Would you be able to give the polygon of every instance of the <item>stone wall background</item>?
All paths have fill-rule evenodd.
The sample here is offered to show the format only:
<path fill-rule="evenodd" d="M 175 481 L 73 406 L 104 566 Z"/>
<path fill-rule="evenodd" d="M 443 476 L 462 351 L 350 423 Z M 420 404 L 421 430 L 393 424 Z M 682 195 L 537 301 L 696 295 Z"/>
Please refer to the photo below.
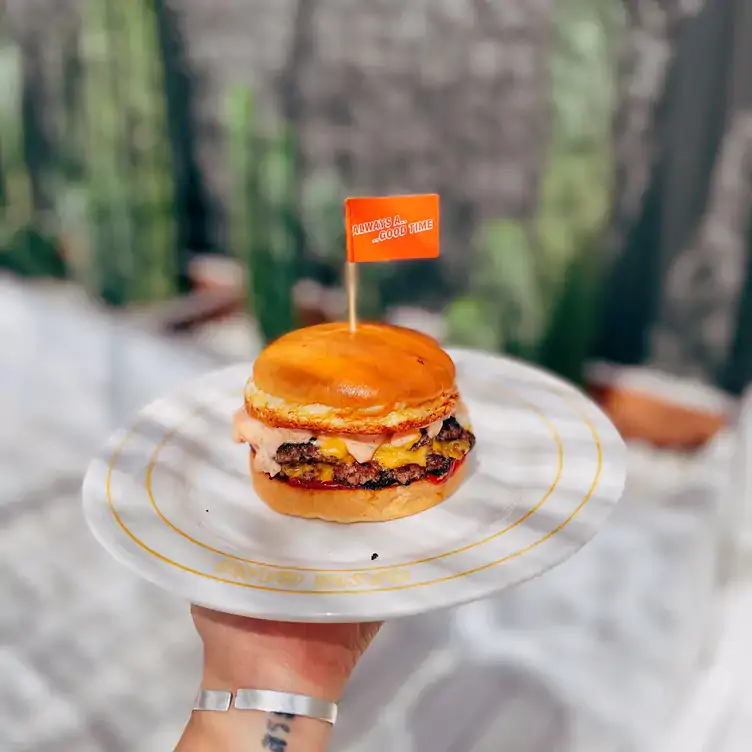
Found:
<path fill-rule="evenodd" d="M 242 205 L 232 186 L 225 128 L 226 90 L 239 84 L 251 85 L 259 116 L 271 129 L 288 122 L 301 141 L 291 201 L 302 213 L 308 199 L 329 204 L 325 232 L 306 226 L 305 273 L 337 284 L 341 241 L 337 208 L 343 194 L 439 190 L 443 203 L 442 260 L 430 268 L 408 264 L 373 281 L 395 306 L 416 303 L 446 315 L 451 338 L 463 344 L 513 352 L 577 379 L 584 356 L 629 364 L 642 364 L 740 393 L 752 374 L 749 353 L 752 276 L 748 273 L 750 192 L 749 85 L 745 76 L 752 23 L 745 3 L 696 0 L 565 0 L 441 0 L 373 0 L 367 4 L 346 0 L 158 0 L 176 181 L 177 253 L 184 262 L 193 251 L 225 252 L 231 244 L 228 223 L 232 202 Z M 105 0 L 8 0 L 8 19 L 23 52 L 25 78 L 31 83 L 24 107 L 37 113 L 38 131 L 29 162 L 43 164 L 54 150 L 59 128 L 60 50 L 80 27 L 78 11 Z M 55 189 L 38 185 L 40 207 L 54 202 Z"/>

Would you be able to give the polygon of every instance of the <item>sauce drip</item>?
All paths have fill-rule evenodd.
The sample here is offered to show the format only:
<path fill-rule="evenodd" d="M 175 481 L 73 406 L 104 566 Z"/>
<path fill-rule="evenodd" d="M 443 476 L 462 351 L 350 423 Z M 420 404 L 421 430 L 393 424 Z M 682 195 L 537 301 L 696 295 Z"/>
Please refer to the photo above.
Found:
<path fill-rule="evenodd" d="M 452 460 L 448 472 L 440 476 L 426 475 L 425 479 L 435 484 L 440 484 L 446 482 L 456 473 L 461 465 L 465 462 L 467 455 L 458 460 Z"/>

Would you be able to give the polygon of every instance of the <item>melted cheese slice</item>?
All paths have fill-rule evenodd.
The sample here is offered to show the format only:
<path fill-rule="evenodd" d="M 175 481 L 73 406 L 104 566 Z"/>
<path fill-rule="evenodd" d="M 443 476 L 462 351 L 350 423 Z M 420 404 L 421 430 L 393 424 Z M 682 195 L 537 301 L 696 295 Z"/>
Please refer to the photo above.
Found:
<path fill-rule="evenodd" d="M 406 447 L 398 447 L 386 444 L 381 446 L 375 454 L 373 460 L 386 469 L 393 469 L 410 464 L 426 465 L 429 451 L 429 447 L 425 446 L 421 447 L 416 450 L 412 450 Z"/>
<path fill-rule="evenodd" d="M 470 442 L 460 440 L 448 441 L 442 441 L 434 440 L 432 444 L 433 453 L 438 454 L 453 459 L 460 459 L 470 451 Z"/>
<path fill-rule="evenodd" d="M 341 439 L 333 437 L 319 437 L 316 443 L 321 453 L 324 457 L 341 461 L 345 461 L 351 458 L 346 442 Z"/>
<path fill-rule="evenodd" d="M 408 446 L 398 447 L 391 444 L 385 444 L 380 447 L 372 459 L 386 469 L 393 469 L 410 464 L 417 464 L 426 467 L 428 454 L 436 454 L 453 459 L 460 459 L 471 449 L 468 441 L 441 441 L 435 440 L 429 445 L 423 446 L 413 451 Z"/>
<path fill-rule="evenodd" d="M 320 481 L 328 482 L 333 480 L 333 466 L 322 463 L 316 463 L 314 464 L 309 464 L 289 465 L 285 466 L 284 473 L 287 477 L 294 478 L 302 477 L 307 472 L 313 470 Z"/>
<path fill-rule="evenodd" d="M 274 460 L 277 451 L 283 443 L 305 443 L 315 438 L 321 453 L 326 457 L 341 463 L 355 461 L 363 464 L 373 460 L 389 470 L 408 464 L 426 465 L 428 453 L 434 453 L 457 459 L 461 458 L 470 449 L 467 442 L 439 442 L 436 438 L 443 424 L 443 419 L 426 426 L 427 435 L 434 440 L 430 445 L 411 450 L 412 446 L 420 439 L 421 431 L 415 430 L 401 434 L 385 435 L 373 437 L 331 436 L 316 436 L 308 431 L 285 429 L 268 426 L 249 416 L 244 408 L 237 412 L 234 422 L 234 435 L 236 442 L 248 442 L 255 450 L 254 468 L 273 476 L 279 473 L 281 466 Z"/>

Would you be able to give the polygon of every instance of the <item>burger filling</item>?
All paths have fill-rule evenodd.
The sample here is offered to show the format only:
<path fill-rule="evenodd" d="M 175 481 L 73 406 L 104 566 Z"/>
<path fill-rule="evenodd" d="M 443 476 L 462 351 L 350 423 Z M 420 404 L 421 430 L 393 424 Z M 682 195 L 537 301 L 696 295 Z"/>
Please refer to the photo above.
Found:
<path fill-rule="evenodd" d="M 329 483 L 334 485 L 378 489 L 394 485 L 406 485 L 428 477 L 438 482 L 449 475 L 475 444 L 475 438 L 471 431 L 461 426 L 453 416 L 444 421 L 437 435 L 432 438 L 425 428 L 421 430 L 412 444 L 403 446 L 383 444 L 376 450 L 371 461 L 360 463 L 351 456 L 344 445 L 337 447 L 335 439 L 313 439 L 304 443 L 285 443 L 280 446 L 273 459 L 280 465 L 280 471 L 275 477 L 283 481 L 291 481 L 303 485 L 321 483 Z"/>

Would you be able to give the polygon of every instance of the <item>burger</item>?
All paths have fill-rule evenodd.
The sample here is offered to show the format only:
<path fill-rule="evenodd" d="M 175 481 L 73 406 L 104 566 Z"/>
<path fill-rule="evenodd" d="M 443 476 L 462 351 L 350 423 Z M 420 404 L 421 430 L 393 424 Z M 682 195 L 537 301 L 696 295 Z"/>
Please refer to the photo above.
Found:
<path fill-rule="evenodd" d="M 432 337 L 401 327 L 363 323 L 352 332 L 347 323 L 329 323 L 296 330 L 276 340 L 259 354 L 245 388 L 245 403 L 234 419 L 235 441 L 250 445 L 250 470 L 256 493 L 269 507 L 283 514 L 346 523 L 390 520 L 416 514 L 440 503 L 458 488 L 466 472 L 466 458 L 476 441 L 456 387 L 454 362 Z"/>

